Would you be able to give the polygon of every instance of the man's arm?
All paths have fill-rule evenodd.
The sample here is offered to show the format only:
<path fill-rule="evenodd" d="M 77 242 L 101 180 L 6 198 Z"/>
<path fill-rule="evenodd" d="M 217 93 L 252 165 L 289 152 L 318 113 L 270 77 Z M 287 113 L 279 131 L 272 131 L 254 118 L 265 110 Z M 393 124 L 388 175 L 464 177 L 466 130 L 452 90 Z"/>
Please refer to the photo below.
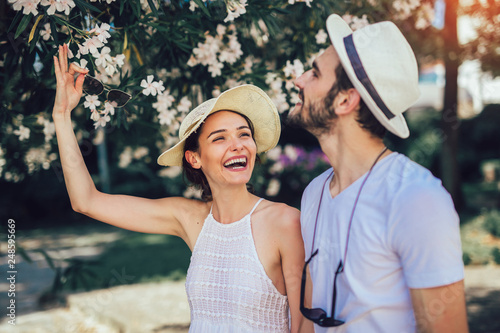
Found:
<path fill-rule="evenodd" d="M 464 287 L 464 282 L 462 280 L 448 285 L 432 288 L 410 289 L 410 293 L 414 310 L 417 327 L 417 332 L 426 333 L 430 333 L 435 332 L 444 333 L 448 332 L 453 333 L 464 333 L 468 332 Z"/>

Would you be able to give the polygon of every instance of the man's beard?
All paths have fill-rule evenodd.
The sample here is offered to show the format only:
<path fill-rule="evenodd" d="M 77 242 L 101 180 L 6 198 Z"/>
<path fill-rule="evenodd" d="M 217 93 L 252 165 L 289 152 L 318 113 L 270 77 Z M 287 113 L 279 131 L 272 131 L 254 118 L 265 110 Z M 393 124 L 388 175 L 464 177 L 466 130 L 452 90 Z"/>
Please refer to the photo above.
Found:
<path fill-rule="evenodd" d="M 291 126 L 302 127 L 317 137 L 330 131 L 337 116 L 333 105 L 333 101 L 338 93 L 338 88 L 335 83 L 328 93 L 325 99 L 314 102 L 304 103 L 301 109 L 290 113 L 287 118 L 287 124 Z"/>

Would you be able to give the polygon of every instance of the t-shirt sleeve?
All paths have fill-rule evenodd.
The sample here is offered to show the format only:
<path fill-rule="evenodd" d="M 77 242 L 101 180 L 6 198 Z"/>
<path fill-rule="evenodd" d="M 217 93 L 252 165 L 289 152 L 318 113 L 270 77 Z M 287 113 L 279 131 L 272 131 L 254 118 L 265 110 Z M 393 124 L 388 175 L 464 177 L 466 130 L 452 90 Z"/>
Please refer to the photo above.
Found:
<path fill-rule="evenodd" d="M 459 219 L 454 207 L 451 197 L 441 185 L 431 184 L 418 184 L 401 191 L 392 202 L 392 214 L 389 218 L 389 231 L 388 238 L 390 245 L 400 258 L 404 276 L 409 288 L 428 288 L 446 285 L 462 280 L 464 275 L 459 225 Z"/>

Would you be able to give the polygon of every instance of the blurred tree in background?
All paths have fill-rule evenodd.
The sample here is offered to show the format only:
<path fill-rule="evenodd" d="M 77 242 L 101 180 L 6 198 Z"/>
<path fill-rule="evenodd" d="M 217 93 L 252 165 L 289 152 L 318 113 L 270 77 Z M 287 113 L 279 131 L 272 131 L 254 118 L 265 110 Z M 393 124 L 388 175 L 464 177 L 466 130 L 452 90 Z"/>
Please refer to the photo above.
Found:
<path fill-rule="evenodd" d="M 130 93 L 133 99 L 123 107 L 118 108 L 106 101 L 106 92 L 98 96 L 84 95 L 81 103 L 73 113 L 75 131 L 89 168 L 98 187 L 107 192 L 131 193 L 151 197 L 170 195 L 196 195 L 191 189 L 186 190 L 178 168 L 160 168 L 156 163 L 156 156 L 176 142 L 179 125 L 185 114 L 195 106 L 229 88 L 245 83 L 252 83 L 262 88 L 270 95 L 285 119 L 286 113 L 297 102 L 297 92 L 293 80 L 304 71 L 318 53 L 330 44 L 323 24 L 330 13 L 339 13 L 355 30 L 371 22 L 393 20 L 408 38 L 420 59 L 439 58 L 444 45 L 432 23 L 434 19 L 434 0 L 370 0 L 366 1 L 292 0 L 160 0 L 90 0 L 1 0 L 0 5 L 0 106 L 0 178 L 5 187 L 18 183 L 29 184 L 39 173 L 52 174 L 42 193 L 64 192 L 51 114 L 55 90 L 52 57 L 61 43 L 68 43 L 72 54 L 71 61 L 89 69 L 91 75 L 102 81 L 108 89 L 116 88 Z M 259 193 L 298 205 L 303 186 L 328 165 L 321 153 L 313 149 L 316 140 L 303 131 L 285 127 L 279 146 L 264 158 L 262 168 L 256 172 L 253 182 Z M 32 188 L 22 193 L 28 197 L 33 194 Z M 4 208 L 12 208 L 9 203 L 3 202 Z M 25 208 L 33 209 L 28 201 Z"/>

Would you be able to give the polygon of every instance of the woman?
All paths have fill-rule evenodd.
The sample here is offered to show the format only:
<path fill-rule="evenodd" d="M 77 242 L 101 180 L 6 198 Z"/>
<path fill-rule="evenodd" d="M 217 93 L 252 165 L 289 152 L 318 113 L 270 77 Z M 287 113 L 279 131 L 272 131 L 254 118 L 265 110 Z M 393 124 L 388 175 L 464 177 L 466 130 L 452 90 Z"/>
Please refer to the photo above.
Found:
<path fill-rule="evenodd" d="M 87 170 L 72 128 L 70 113 L 80 100 L 84 78 L 87 71 L 67 62 L 68 47 L 59 46 L 59 58 L 54 57 L 57 89 L 53 115 L 65 181 L 73 209 L 90 217 L 115 226 L 140 232 L 167 234 L 181 237 L 193 252 L 186 280 L 186 288 L 191 311 L 191 332 L 279 332 L 298 331 L 301 320 L 299 301 L 301 271 L 304 258 L 298 211 L 286 205 L 263 200 L 248 192 L 246 185 L 251 177 L 257 153 L 269 150 L 276 145 L 279 137 L 279 119 L 275 107 L 267 95 L 257 87 L 246 85 L 226 91 L 217 98 L 207 101 L 191 111 L 181 125 L 179 143 L 161 155 L 157 161 L 162 165 L 183 165 L 188 179 L 201 186 L 207 201 L 173 197 L 154 200 L 122 195 L 108 195 L 97 190 Z"/>

